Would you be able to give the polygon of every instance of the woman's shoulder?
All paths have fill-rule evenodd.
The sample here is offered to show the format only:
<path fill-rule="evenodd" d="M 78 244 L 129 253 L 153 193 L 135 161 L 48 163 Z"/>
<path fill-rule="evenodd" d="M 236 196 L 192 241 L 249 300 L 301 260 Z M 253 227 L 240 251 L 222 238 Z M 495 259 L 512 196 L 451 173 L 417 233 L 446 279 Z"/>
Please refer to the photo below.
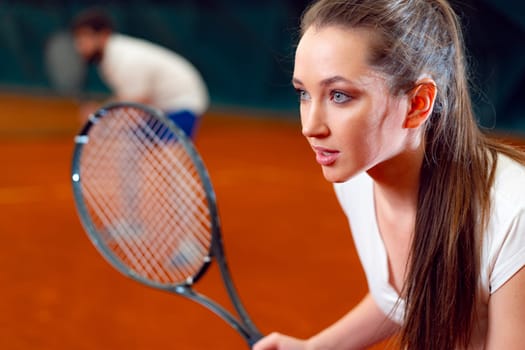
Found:
<path fill-rule="evenodd" d="M 498 156 L 498 160 L 493 187 L 493 194 L 497 200 L 502 202 L 515 208 L 525 209 L 525 165 L 518 162 L 505 155 L 500 154 Z"/>
<path fill-rule="evenodd" d="M 492 193 L 491 214 L 483 241 L 483 250 L 482 269 L 485 273 L 482 278 L 488 293 L 493 293 L 501 286 L 517 271 L 525 264 L 525 166 L 514 160 L 504 155 L 499 155 Z"/>

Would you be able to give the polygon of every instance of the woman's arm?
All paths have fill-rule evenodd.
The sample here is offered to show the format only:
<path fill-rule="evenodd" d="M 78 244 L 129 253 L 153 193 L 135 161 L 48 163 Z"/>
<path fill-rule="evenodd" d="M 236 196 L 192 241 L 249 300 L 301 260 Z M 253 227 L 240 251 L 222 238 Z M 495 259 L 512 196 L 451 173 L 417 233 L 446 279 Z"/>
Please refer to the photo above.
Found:
<path fill-rule="evenodd" d="M 318 334 L 307 340 L 300 340 L 276 333 L 271 334 L 260 341 L 254 346 L 253 350 L 337 350 L 364 349 L 389 337 L 395 334 L 399 328 L 398 324 L 390 320 L 379 308 L 369 293 L 358 305 L 342 318 L 338 321 Z"/>
<path fill-rule="evenodd" d="M 370 294 L 367 294 L 361 302 L 345 316 L 335 323 L 318 334 L 309 339 L 310 349 L 364 349 L 389 337 L 395 334 L 399 328 L 398 324 L 388 318 L 384 313 L 377 305 Z"/>
<path fill-rule="evenodd" d="M 501 349 L 512 350 L 525 349 L 524 327 L 525 325 L 525 268 L 522 268 L 491 296 L 489 302 L 489 310 L 488 329 L 485 350 L 491 350 Z"/>

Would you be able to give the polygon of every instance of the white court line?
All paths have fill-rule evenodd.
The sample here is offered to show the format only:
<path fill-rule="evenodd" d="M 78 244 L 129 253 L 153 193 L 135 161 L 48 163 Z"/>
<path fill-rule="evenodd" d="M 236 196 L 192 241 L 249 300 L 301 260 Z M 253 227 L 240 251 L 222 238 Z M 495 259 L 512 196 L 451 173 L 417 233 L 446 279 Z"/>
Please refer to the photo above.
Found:
<path fill-rule="evenodd" d="M 26 186 L 0 187 L 0 205 L 23 204 L 28 203 L 43 202 L 53 200 L 72 200 L 72 194 L 71 185 L 67 184 L 52 184 L 48 185 Z"/>

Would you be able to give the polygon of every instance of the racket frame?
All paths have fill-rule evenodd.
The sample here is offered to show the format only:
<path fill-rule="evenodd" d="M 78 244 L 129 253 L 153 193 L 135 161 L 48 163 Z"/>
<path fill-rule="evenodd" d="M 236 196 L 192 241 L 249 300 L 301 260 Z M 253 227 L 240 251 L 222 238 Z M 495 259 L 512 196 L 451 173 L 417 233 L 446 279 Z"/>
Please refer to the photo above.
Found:
<path fill-rule="evenodd" d="M 82 224 L 92 243 L 106 260 L 121 273 L 130 278 L 153 288 L 159 289 L 177 294 L 194 301 L 207 308 L 225 321 L 243 337 L 250 347 L 263 337 L 251 320 L 240 300 L 232 279 L 225 256 L 216 201 L 216 196 L 204 163 L 191 141 L 181 129 L 160 111 L 142 104 L 127 102 L 116 102 L 107 104 L 91 115 L 76 137 L 72 163 L 72 183 L 74 199 Z M 84 201 L 80 163 L 84 146 L 89 142 L 89 132 L 99 121 L 115 108 L 133 108 L 141 110 L 153 116 L 166 125 L 182 145 L 192 160 L 204 188 L 211 221 L 211 242 L 208 254 L 203 260 L 202 265 L 195 275 L 187 278 L 185 282 L 176 284 L 159 283 L 142 277 L 124 265 L 100 239 L 97 230 L 93 224 L 87 207 Z M 191 287 L 205 274 L 214 257 L 217 264 L 225 287 L 232 304 L 240 318 L 241 323 L 229 312 L 220 305 L 196 291 Z"/>

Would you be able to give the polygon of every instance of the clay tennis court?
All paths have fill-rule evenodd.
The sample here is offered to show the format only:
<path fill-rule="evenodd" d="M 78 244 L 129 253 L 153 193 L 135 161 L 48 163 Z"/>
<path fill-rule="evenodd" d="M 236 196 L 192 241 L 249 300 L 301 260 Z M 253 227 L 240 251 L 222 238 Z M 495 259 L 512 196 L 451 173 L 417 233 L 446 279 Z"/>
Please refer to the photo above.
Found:
<path fill-rule="evenodd" d="M 76 213 L 70 186 L 70 167 L 74 136 L 79 126 L 77 106 L 71 101 L 53 98 L 1 95 L 0 102 L 3 111 L 0 117 L 0 161 L 3 169 L 0 173 L 0 286 L 0 349 L 246 349 L 243 339 L 223 321 L 199 305 L 180 297 L 146 287 L 124 277 L 104 261 L 84 233 Z M 267 114 L 249 115 L 238 112 L 231 115 L 210 112 L 205 118 L 199 132 L 197 146 L 207 166 L 217 194 L 226 251 L 232 273 L 242 299 L 257 326 L 265 333 L 275 330 L 301 337 L 312 335 L 340 317 L 364 296 L 366 285 L 344 216 L 337 203 L 330 184 L 325 181 L 311 151 L 302 137 L 298 119 L 273 117 Z M 213 267 L 195 288 L 231 309 L 217 270 Z"/>
<path fill-rule="evenodd" d="M 28 349 L 247 349 L 243 339 L 224 322 L 199 305 L 180 297 L 146 287 L 124 277 L 103 260 L 82 229 L 74 207 L 70 183 L 70 167 L 74 135 L 79 127 L 77 105 L 71 101 L 53 98 L 1 95 L 0 102 L 3 112 L 0 118 L 0 240 L 0 349 Z M 301 135 L 298 119 L 263 115 L 237 114 L 211 113 L 206 116 L 199 132 L 197 146 L 207 166 L 217 194 L 226 252 L 235 282 L 246 307 L 256 324 L 265 334 L 274 330 L 301 337 L 310 336 L 339 318 L 366 294 L 366 285 L 344 216 L 337 203 L 330 184 L 324 180 L 309 148 Z M 231 309 L 217 269 L 212 267 L 195 288 Z M 373 348 L 385 349 L 384 343 Z"/>

